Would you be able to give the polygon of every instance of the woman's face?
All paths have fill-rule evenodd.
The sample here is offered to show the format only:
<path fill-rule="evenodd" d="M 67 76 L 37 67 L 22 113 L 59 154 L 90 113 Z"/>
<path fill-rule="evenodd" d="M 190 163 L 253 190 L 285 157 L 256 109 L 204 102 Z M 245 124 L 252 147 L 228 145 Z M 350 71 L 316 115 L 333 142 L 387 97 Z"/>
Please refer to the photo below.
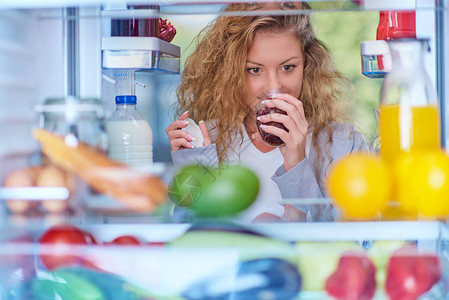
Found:
<path fill-rule="evenodd" d="M 262 10 L 294 10 L 301 9 L 302 7 L 302 1 L 275 1 L 271 2 L 252 2 L 247 4 L 247 10 L 253 11 Z"/>
<path fill-rule="evenodd" d="M 303 78 L 304 58 L 300 44 L 297 38 L 292 34 L 287 32 L 281 33 L 276 33 L 260 32 L 255 34 L 254 40 L 248 52 L 245 69 L 246 71 L 246 79 L 248 90 L 246 102 L 253 110 L 258 101 L 257 96 L 266 91 L 273 89 L 281 89 L 295 97 L 298 98 L 301 91 Z"/>

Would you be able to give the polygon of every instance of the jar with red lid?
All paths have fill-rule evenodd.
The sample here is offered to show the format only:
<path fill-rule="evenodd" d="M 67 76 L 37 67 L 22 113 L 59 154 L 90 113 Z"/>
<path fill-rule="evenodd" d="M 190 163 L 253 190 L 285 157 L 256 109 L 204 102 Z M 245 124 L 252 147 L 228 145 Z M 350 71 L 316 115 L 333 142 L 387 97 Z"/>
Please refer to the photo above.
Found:
<path fill-rule="evenodd" d="M 151 18 L 133 17 L 128 19 L 111 19 L 111 36 L 123 36 L 146 37 L 159 37 L 159 18 L 157 17 Z M 146 5 L 144 6 L 140 5 L 128 6 L 129 11 L 135 10 L 139 10 L 142 12 L 147 9 L 149 16 L 151 11 L 158 12 L 158 5 Z"/>

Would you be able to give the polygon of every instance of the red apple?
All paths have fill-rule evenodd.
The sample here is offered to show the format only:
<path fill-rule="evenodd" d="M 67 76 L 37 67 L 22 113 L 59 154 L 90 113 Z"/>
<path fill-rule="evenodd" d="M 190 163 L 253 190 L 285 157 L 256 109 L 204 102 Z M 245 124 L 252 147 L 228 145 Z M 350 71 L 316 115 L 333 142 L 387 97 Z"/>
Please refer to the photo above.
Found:
<path fill-rule="evenodd" d="M 328 278 L 326 282 L 325 289 L 328 294 L 334 298 L 340 300 L 369 300 L 373 298 L 376 287 L 376 282 L 375 278 L 376 268 L 368 256 L 364 253 L 353 251 L 348 251 L 343 253 L 338 262 L 337 268 Z"/>

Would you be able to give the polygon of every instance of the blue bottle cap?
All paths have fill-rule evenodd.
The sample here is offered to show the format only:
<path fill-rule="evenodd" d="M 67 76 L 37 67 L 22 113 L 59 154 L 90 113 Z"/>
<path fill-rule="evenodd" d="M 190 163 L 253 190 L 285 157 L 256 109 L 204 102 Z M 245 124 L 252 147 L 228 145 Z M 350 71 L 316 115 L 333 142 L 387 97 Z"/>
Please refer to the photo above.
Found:
<path fill-rule="evenodd" d="M 136 96 L 132 95 L 119 95 L 121 96 L 116 96 L 115 99 L 116 104 L 136 104 L 137 100 Z"/>

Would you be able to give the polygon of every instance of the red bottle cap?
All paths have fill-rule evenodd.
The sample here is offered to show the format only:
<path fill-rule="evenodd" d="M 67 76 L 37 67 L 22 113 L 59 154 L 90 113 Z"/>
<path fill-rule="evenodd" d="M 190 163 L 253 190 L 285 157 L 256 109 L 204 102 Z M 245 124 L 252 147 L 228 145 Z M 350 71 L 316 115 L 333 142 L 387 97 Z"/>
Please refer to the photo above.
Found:
<path fill-rule="evenodd" d="M 407 11 L 380 11 L 380 15 L 379 24 L 377 30 L 377 40 L 390 40 L 402 38 L 416 38 L 416 18 L 414 10 L 409 10 Z"/>
<path fill-rule="evenodd" d="M 392 40 L 402 38 L 416 38 L 416 18 L 414 10 L 410 10 L 398 11 L 393 10 L 391 11 L 380 11 L 380 17 L 378 26 L 377 31 L 377 40 Z M 377 58 L 378 62 L 378 66 L 381 71 L 384 67 L 383 57 L 379 55 Z"/>

